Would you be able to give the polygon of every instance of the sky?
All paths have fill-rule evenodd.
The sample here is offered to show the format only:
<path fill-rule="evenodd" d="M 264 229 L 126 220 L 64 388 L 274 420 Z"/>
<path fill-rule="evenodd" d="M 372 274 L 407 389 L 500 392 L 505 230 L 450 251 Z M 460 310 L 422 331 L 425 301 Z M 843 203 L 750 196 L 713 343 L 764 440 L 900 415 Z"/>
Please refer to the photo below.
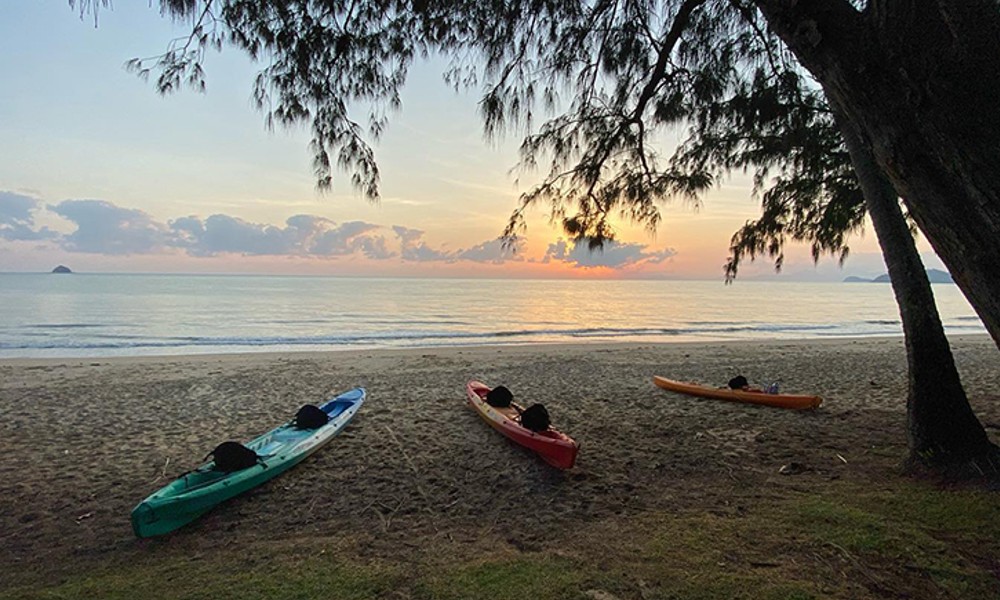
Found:
<path fill-rule="evenodd" d="M 332 191 L 320 193 L 315 186 L 306 128 L 269 131 L 251 101 L 251 84 L 259 67 L 234 48 L 209 53 L 206 62 L 207 92 L 186 89 L 164 97 L 123 66 L 128 59 L 153 57 L 186 31 L 145 2 L 120 2 L 100 12 L 98 22 L 69 7 L 66 0 L 8 0 L 0 4 L 0 79 L 0 272 L 47 272 L 61 263 L 78 272 L 248 273 L 365 276 L 584 278 L 721 279 L 732 233 L 760 212 L 746 176 L 736 176 L 706 195 L 698 207 L 679 200 L 661 206 L 663 221 L 654 234 L 625 222 L 617 223 L 618 239 L 602 252 L 591 252 L 568 241 L 541 206 L 528 214 L 528 231 L 514 253 L 501 247 L 498 238 L 519 198 L 543 174 L 515 172 L 519 136 L 487 142 L 477 110 L 477 91 L 457 92 L 443 82 L 440 63 L 415 64 L 387 132 L 373 145 L 381 174 L 382 200 L 373 204 L 352 189 L 344 173 L 336 173 Z M 790 246 L 780 275 L 766 259 L 742 267 L 740 279 L 840 280 L 849 275 L 874 277 L 885 271 L 871 227 L 851 242 L 852 254 L 842 268 L 832 256 L 814 264 L 806 246 Z M 941 269 L 941 263 L 921 240 L 926 266 Z"/>

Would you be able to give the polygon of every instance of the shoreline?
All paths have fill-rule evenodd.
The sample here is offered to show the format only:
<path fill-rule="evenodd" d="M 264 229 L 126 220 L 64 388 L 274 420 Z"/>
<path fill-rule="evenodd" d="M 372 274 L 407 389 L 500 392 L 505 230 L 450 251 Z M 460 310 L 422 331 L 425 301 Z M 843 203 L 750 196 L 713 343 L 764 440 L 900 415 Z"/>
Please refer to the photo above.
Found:
<path fill-rule="evenodd" d="M 504 344 L 480 344 L 394 348 L 349 348 L 322 350 L 265 351 L 117 356 L 25 357 L 0 357 L 0 366 L 20 367 L 70 365 L 82 366 L 94 363 L 131 364 L 185 361 L 198 362 L 227 361 L 267 362 L 279 359 L 299 359 L 314 360 L 327 356 L 358 355 L 381 355 L 402 357 L 425 354 L 479 353 L 506 350 L 513 352 L 573 351 L 659 347 L 698 347 L 702 346 L 745 347 L 783 345 L 800 346 L 852 344 L 890 340 L 903 341 L 903 334 L 895 335 L 883 335 L 776 339 L 778 338 L 658 341 L 584 342 L 539 342 Z M 964 333 L 946 336 L 952 343 L 966 340 L 989 339 L 989 333 Z"/>

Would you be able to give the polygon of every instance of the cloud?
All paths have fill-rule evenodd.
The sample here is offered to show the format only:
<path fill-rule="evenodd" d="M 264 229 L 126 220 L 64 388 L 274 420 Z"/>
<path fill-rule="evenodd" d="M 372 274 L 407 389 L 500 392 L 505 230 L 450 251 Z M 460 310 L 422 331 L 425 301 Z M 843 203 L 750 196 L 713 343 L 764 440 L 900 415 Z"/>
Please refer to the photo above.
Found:
<path fill-rule="evenodd" d="M 326 256 L 345 255 L 360 252 L 369 258 L 379 260 L 392 258 L 396 254 L 388 249 L 384 236 L 372 234 L 382 226 L 358 221 L 352 221 L 335 228 L 327 228 L 314 237 L 309 248 L 310 253 Z M 322 218 L 325 223 L 330 222 Z"/>
<path fill-rule="evenodd" d="M 401 257 L 405 260 L 417 262 L 453 262 L 456 258 L 456 254 L 443 250 L 434 249 L 421 240 L 424 232 L 420 230 L 412 229 L 397 225 L 392 228 L 401 243 Z"/>
<path fill-rule="evenodd" d="M 194 256 L 213 256 L 221 254 L 319 256 L 329 257 L 349 255 L 360 252 L 371 258 L 381 259 L 390 257 L 394 254 L 386 247 L 384 237 L 371 233 L 380 229 L 378 225 L 357 221 L 350 222 L 339 225 L 329 219 L 313 215 L 296 215 L 286 220 L 285 227 L 252 223 L 227 215 L 215 214 L 202 221 L 194 216 L 180 218 L 169 223 L 176 236 L 176 244 Z"/>
<path fill-rule="evenodd" d="M 198 256 L 210 256 L 227 253 L 254 255 L 272 255 L 289 253 L 291 246 L 288 242 L 288 237 L 282 229 L 271 225 L 254 224 L 228 215 L 217 214 L 209 217 L 201 224 L 200 230 L 189 228 L 190 232 L 199 231 L 187 247 L 188 251 Z"/>
<path fill-rule="evenodd" d="M 32 212 L 37 209 L 39 201 L 29 197 L 11 192 L 0 192 L 0 225 L 13 225 L 30 226 L 33 222 Z"/>
<path fill-rule="evenodd" d="M 456 258 L 460 260 L 467 260 L 477 262 L 486 262 L 494 264 L 502 264 L 507 261 L 524 261 L 522 253 L 524 248 L 524 241 L 519 239 L 515 243 L 514 248 L 505 248 L 501 239 L 497 238 L 460 251 L 456 253 Z"/>
<path fill-rule="evenodd" d="M 120 208 L 113 204 L 99 200 L 67 200 L 55 205 L 49 205 L 48 209 L 76 224 L 78 228 L 72 234 L 61 237 L 59 243 L 66 251 L 114 255 L 145 254 L 160 252 L 170 245 L 170 231 L 164 224 L 156 222 L 149 214 L 139 210 Z"/>
<path fill-rule="evenodd" d="M 57 238 L 59 234 L 44 227 L 39 230 L 34 229 L 34 213 L 41 205 L 40 201 L 28 196 L 0 190 L 0 239 L 11 241 L 32 241 Z"/>
<path fill-rule="evenodd" d="M 392 229 L 397 236 L 404 245 L 415 243 L 423 236 L 424 232 L 421 230 L 413 229 L 398 225 L 394 225 Z"/>
<path fill-rule="evenodd" d="M 150 254 L 181 251 L 193 257 L 210 257 L 229 254 L 252 256 L 292 256 L 316 258 L 363 256 L 371 260 L 399 260 L 424 263 L 452 263 L 463 262 L 500 265 L 513 261 L 524 261 L 525 240 L 518 240 L 512 248 L 505 248 L 500 237 L 457 250 L 450 250 L 445 246 L 433 246 L 424 239 L 425 231 L 398 225 L 388 227 L 362 221 L 336 222 L 318 215 L 300 214 L 288 218 L 283 225 L 255 223 L 227 214 L 215 214 L 203 219 L 197 216 L 185 216 L 163 223 L 141 210 L 123 208 L 102 200 L 66 200 L 46 208 L 75 224 L 76 230 L 67 235 L 35 226 L 35 213 L 43 207 L 39 200 L 10 192 L 0 192 L 0 240 L 29 240 L 52 239 L 65 251 L 111 255 Z M 541 262 L 561 261 L 577 268 L 609 267 L 616 269 L 661 262 L 674 255 L 674 250 L 649 251 L 645 245 L 609 241 L 602 250 L 590 252 L 586 245 L 560 240 L 550 245 Z"/>
<path fill-rule="evenodd" d="M 546 263 L 554 260 L 568 263 L 577 268 L 593 268 L 598 267 L 623 268 L 643 264 L 658 264 L 675 255 L 676 251 L 670 248 L 659 251 L 646 251 L 647 246 L 642 244 L 617 242 L 612 240 L 605 243 L 603 249 L 590 250 L 585 241 L 568 242 L 561 239 L 557 242 L 549 245 L 542 262 Z"/>
<path fill-rule="evenodd" d="M 481 263 L 502 264 L 509 261 L 523 261 L 524 257 L 518 253 L 524 250 L 524 241 L 519 239 L 511 249 L 504 248 L 500 238 L 483 242 L 468 248 L 455 251 L 431 248 L 423 239 L 424 231 L 396 225 L 392 228 L 401 246 L 401 257 L 405 260 L 417 262 L 450 262 L 465 261 Z"/>
<path fill-rule="evenodd" d="M 398 254 L 387 247 L 386 239 L 381 236 L 376 237 L 364 237 L 356 240 L 357 249 L 359 250 L 367 257 L 374 260 L 386 260 L 394 257 Z"/>

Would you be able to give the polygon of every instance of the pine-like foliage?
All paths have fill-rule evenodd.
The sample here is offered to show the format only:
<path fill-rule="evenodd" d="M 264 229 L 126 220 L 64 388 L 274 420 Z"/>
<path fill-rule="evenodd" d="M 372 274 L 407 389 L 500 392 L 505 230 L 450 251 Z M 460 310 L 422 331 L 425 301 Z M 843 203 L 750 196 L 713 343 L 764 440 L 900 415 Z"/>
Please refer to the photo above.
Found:
<path fill-rule="evenodd" d="M 847 257 L 846 238 L 863 224 L 863 204 L 838 135 L 821 99 L 747 0 L 679 0 L 574 2 L 566 0 L 427 1 L 261 0 L 160 0 L 163 14 L 192 23 L 190 36 L 174 41 L 159 57 L 130 60 L 129 67 L 143 77 L 155 72 L 157 90 L 167 94 L 186 84 L 203 90 L 205 50 L 234 45 L 262 64 L 252 93 L 269 126 L 309 124 L 317 185 L 329 188 L 336 165 L 370 200 L 379 198 L 379 171 L 371 144 L 385 130 L 391 112 L 400 107 L 400 93 L 413 60 L 434 53 L 452 61 L 446 76 L 454 86 L 476 86 L 483 92 L 480 106 L 486 136 L 523 134 L 518 170 L 546 169 L 541 182 L 523 194 L 502 235 L 511 243 L 524 231 L 526 209 L 545 204 L 567 234 L 596 248 L 615 237 L 614 222 L 618 217 L 655 230 L 660 221 L 660 203 L 675 198 L 694 203 L 732 170 L 752 171 L 763 214 L 734 234 L 726 279 L 734 278 L 743 259 L 768 254 L 780 269 L 786 239 L 810 242 L 815 257 L 828 252 Z M 80 0 L 80 11 L 95 10 L 104 0 Z"/>
<path fill-rule="evenodd" d="M 681 168 L 706 172 L 706 179 L 721 177 L 730 172 L 740 170 L 754 172 L 754 191 L 761 199 L 761 217 L 747 223 L 733 235 L 730 250 L 731 254 L 725 268 L 728 282 L 736 277 L 741 261 L 764 255 L 771 257 L 780 270 L 786 239 L 809 243 L 814 260 L 827 253 L 839 255 L 842 262 L 849 254 L 848 237 L 864 227 L 865 203 L 839 130 L 823 99 L 797 71 L 777 72 L 760 68 L 749 81 L 740 83 L 727 100 L 699 107 L 692 121 L 691 135 L 674 156 L 674 162 Z"/>

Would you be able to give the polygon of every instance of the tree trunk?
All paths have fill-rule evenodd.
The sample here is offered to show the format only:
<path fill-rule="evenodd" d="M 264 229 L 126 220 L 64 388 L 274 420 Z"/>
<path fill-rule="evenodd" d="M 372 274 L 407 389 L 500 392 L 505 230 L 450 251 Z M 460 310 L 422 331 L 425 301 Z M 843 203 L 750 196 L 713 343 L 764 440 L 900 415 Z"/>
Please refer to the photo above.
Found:
<path fill-rule="evenodd" d="M 907 427 L 911 464 L 941 467 L 961 466 L 982 458 L 986 464 L 996 449 L 970 407 L 939 316 L 930 283 L 892 185 L 878 167 L 870 150 L 850 124 L 838 115 L 838 121 L 865 199 L 866 205 L 884 256 L 903 326 L 908 365 Z"/>
<path fill-rule="evenodd" d="M 995 0 L 871 0 L 864 11 L 855 10 L 847 0 L 754 0 L 773 29 L 826 90 L 828 99 L 857 129 L 912 216 L 1000 347 L 1000 210 L 1000 112 L 995 108 L 1000 92 L 1000 10 Z"/>

